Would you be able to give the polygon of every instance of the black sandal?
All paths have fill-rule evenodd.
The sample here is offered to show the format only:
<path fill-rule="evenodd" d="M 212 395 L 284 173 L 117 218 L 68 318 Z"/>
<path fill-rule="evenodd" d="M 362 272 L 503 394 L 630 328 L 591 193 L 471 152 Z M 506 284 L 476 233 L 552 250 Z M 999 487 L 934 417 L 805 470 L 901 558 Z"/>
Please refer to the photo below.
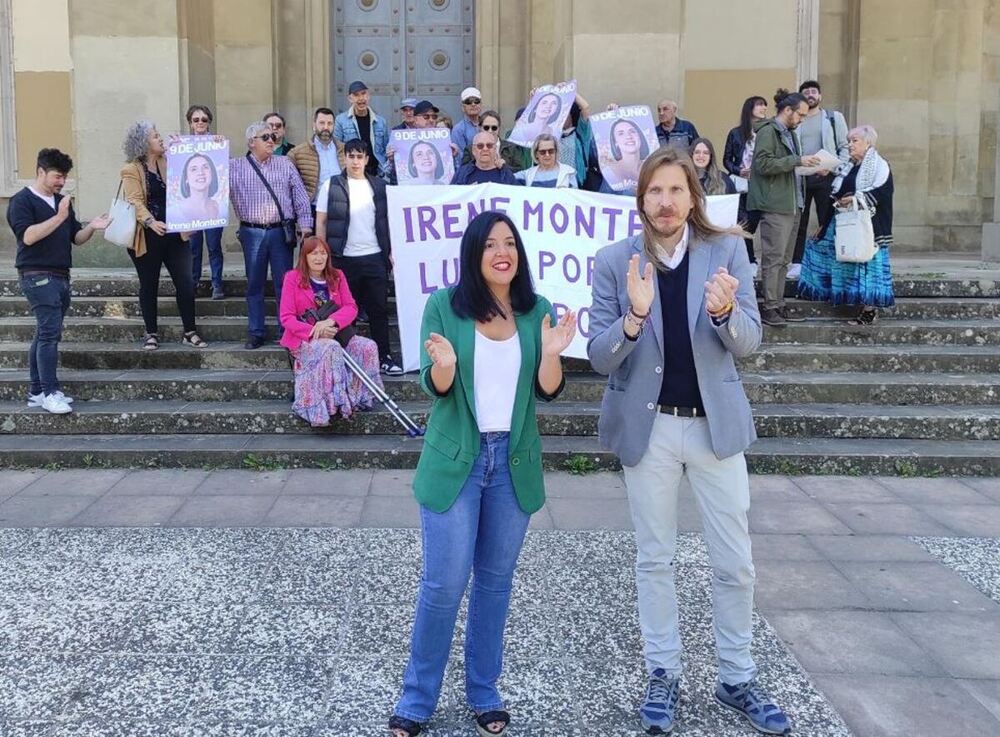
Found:
<path fill-rule="evenodd" d="M 877 311 L 874 307 L 870 309 L 866 308 L 860 312 L 856 318 L 850 321 L 850 325 L 860 325 L 858 326 L 870 325 L 876 322 L 877 316 Z"/>
<path fill-rule="evenodd" d="M 406 733 L 408 737 L 415 737 L 421 733 L 423 728 L 420 723 L 401 717 L 394 715 L 390 718 L 388 726 L 394 737 L 396 731 L 402 731 Z"/>
<path fill-rule="evenodd" d="M 510 715 L 507 711 L 501 710 L 492 710 L 476 715 L 476 719 L 477 731 L 480 737 L 498 737 L 504 734 L 511 720 Z M 493 731 L 489 729 L 489 725 L 493 723 L 501 723 L 503 725 L 499 731 Z"/>
<path fill-rule="evenodd" d="M 145 335 L 142 346 L 143 350 L 156 350 L 159 346 L 158 341 L 158 337 L 156 333 L 150 333 Z"/>
<path fill-rule="evenodd" d="M 191 331 L 183 334 L 182 343 L 197 348 L 205 348 L 208 344 L 198 335 L 197 331 Z"/>

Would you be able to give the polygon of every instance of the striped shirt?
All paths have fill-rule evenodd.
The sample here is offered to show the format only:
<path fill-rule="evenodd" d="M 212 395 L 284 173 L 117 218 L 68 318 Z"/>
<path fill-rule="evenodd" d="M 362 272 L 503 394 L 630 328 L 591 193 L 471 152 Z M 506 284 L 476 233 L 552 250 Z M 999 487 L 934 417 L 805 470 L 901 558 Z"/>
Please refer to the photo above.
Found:
<path fill-rule="evenodd" d="M 239 221 L 260 224 L 271 224 L 280 222 L 281 216 L 274 200 L 246 156 L 230 159 L 230 199 Z M 281 212 L 286 219 L 296 219 L 299 228 L 312 228 L 313 220 L 308 196 L 300 176 L 291 161 L 285 157 L 272 155 L 264 163 L 254 161 L 270 185 L 281 206 Z"/>

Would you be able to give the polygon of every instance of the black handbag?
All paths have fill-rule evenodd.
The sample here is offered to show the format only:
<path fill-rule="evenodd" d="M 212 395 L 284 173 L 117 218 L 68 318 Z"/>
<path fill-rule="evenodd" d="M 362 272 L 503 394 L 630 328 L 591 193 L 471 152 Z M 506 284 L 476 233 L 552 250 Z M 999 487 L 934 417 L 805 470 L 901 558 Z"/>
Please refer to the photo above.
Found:
<path fill-rule="evenodd" d="M 286 244 L 290 248 L 294 249 L 297 243 L 296 223 L 294 219 L 286 219 L 280 203 L 273 190 L 254 160 L 250 152 L 248 150 L 246 157 L 252 167 L 263 183 L 265 187 L 274 201 L 280 217 Z"/>
<path fill-rule="evenodd" d="M 314 324 L 328 318 L 331 315 L 340 309 L 340 305 L 331 300 L 327 300 L 317 297 L 317 304 L 315 308 L 307 310 L 300 316 L 300 319 L 310 324 Z M 348 343 L 356 334 L 356 330 L 352 324 L 339 329 L 333 338 L 343 347 L 346 348 Z"/>

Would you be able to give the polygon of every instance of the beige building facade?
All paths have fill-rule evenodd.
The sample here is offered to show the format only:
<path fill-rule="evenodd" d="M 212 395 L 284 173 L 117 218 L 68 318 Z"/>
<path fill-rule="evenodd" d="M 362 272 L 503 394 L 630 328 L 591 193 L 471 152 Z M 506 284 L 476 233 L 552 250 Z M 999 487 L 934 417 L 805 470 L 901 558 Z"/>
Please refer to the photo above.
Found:
<path fill-rule="evenodd" d="M 82 217 L 105 211 L 117 187 L 122 133 L 135 118 L 150 118 L 165 133 L 185 130 L 184 111 L 194 102 L 214 110 L 217 132 L 230 137 L 235 154 L 244 151 L 244 127 L 272 109 L 287 116 L 292 141 L 308 137 L 312 109 L 323 104 L 340 111 L 346 106 L 345 83 L 356 75 L 372 85 L 377 111 L 396 124 L 395 101 L 406 96 L 428 97 L 456 115 L 458 90 L 472 82 L 482 90 L 486 107 L 496 107 L 508 125 L 534 85 L 574 78 L 594 110 L 611 103 L 652 105 L 666 96 L 721 149 L 745 97 L 757 93 L 770 99 L 777 87 L 816 77 L 823 85 L 824 105 L 844 111 L 849 123 L 872 123 L 879 132 L 879 149 L 893 166 L 896 185 L 896 239 L 902 249 L 942 254 L 979 253 L 994 221 L 997 123 L 1000 106 L 1000 0 L 620 0 L 291 0 L 0 0 L 0 206 L 33 176 L 37 149 L 55 145 L 74 157 L 73 188 Z M 118 249 L 107 245 L 82 249 L 77 263 L 128 263 Z M 0 230 L 3 252 L 10 254 L 13 240 L 6 226 Z"/>

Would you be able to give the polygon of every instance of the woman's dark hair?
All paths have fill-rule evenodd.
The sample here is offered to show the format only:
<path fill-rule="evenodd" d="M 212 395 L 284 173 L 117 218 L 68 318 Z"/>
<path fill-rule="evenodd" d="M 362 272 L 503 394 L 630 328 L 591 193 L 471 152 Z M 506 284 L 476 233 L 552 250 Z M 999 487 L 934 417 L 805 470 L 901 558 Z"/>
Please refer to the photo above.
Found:
<path fill-rule="evenodd" d="M 73 162 L 70 156 L 55 148 L 43 148 L 38 153 L 36 163 L 36 170 L 40 168 L 45 172 L 56 171 L 61 174 L 68 175 L 69 171 L 73 168 Z"/>
<path fill-rule="evenodd" d="M 760 96 L 752 96 L 747 98 L 743 104 L 740 117 L 739 128 L 742 139 L 745 141 L 749 140 L 753 129 L 753 109 L 760 103 L 767 105 L 767 100 Z"/>
<path fill-rule="evenodd" d="M 501 117 L 497 111 L 493 110 L 488 110 L 480 114 L 480 128 L 484 120 L 489 117 L 496 119 L 498 128 L 502 126 L 502 121 Z M 498 138 L 499 136 L 499 129 L 498 131 Z"/>
<path fill-rule="evenodd" d="M 190 197 L 190 187 L 187 180 L 189 165 L 196 159 L 203 159 L 209 164 L 212 175 L 212 180 L 209 189 L 208 196 L 211 197 L 217 193 L 219 188 L 218 175 L 214 162 L 207 156 L 201 153 L 197 153 L 190 156 L 185 162 L 180 180 L 180 192 L 183 198 Z"/>
<path fill-rule="evenodd" d="M 534 122 L 536 116 L 536 112 L 542 100 L 550 96 L 555 97 L 557 104 L 556 108 L 550 116 L 545 122 L 550 125 L 559 119 L 563 105 L 561 97 L 557 94 L 552 92 L 549 92 L 542 95 L 535 104 L 528 116 L 528 122 Z"/>
<path fill-rule="evenodd" d="M 434 174 L 434 179 L 439 179 L 444 176 L 444 167 L 442 159 L 438 150 L 432 144 L 427 141 L 419 141 L 411 147 L 408 159 L 407 170 L 411 178 L 417 178 L 417 173 L 415 168 L 414 153 L 418 146 L 424 145 L 430 147 L 434 153 L 436 164 Z"/>
<path fill-rule="evenodd" d="M 780 114 L 783 109 L 790 108 L 796 108 L 803 103 L 807 103 L 805 97 L 799 93 L 794 93 L 784 88 L 779 88 L 774 95 L 774 100 L 776 108 L 776 112 Z"/>
<path fill-rule="evenodd" d="M 707 148 L 709 155 L 709 163 L 704 172 L 703 176 L 699 177 L 705 195 L 710 195 L 725 194 L 726 187 L 722 174 L 717 166 L 715 150 L 713 145 L 709 139 L 704 137 L 700 137 L 693 140 L 688 150 L 689 155 L 693 161 L 695 150 L 698 145 L 702 144 Z"/>
<path fill-rule="evenodd" d="M 640 159 L 643 160 L 649 155 L 649 146 L 645 136 L 640 128 L 634 121 L 626 119 L 619 119 L 612 124 L 609 135 L 611 152 L 615 161 L 621 161 L 623 156 L 620 148 L 615 140 L 615 129 L 620 125 L 628 125 L 633 128 L 640 142 Z"/>
<path fill-rule="evenodd" d="M 189 124 L 192 122 L 192 118 L 195 113 L 199 111 L 204 113 L 208 119 L 210 124 L 214 121 L 213 115 L 210 109 L 203 105 L 196 104 L 189 107 L 185 115 L 186 120 Z"/>
<path fill-rule="evenodd" d="M 504 222 L 512 230 L 518 261 L 517 270 L 510 286 L 510 297 L 514 313 L 524 314 L 533 308 L 537 300 L 528 263 L 528 258 L 520 235 L 512 220 L 505 213 L 494 211 L 484 211 L 469 222 L 462 239 L 460 249 L 460 273 L 459 280 L 451 295 L 451 304 L 457 315 L 485 323 L 495 316 L 503 316 L 505 311 L 487 285 L 482 273 L 482 258 L 490 232 L 497 223 Z"/>

